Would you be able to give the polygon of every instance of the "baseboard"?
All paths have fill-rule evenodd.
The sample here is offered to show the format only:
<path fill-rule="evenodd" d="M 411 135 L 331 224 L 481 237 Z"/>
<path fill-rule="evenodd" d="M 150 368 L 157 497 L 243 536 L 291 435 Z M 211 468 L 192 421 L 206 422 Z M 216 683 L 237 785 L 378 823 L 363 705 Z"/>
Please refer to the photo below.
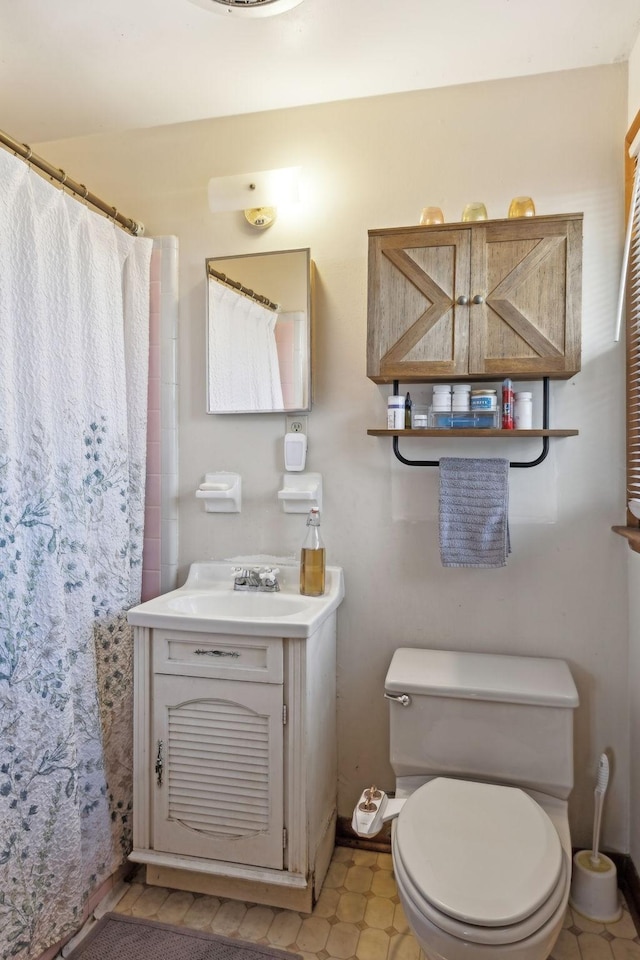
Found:
<path fill-rule="evenodd" d="M 616 864 L 618 875 L 618 883 L 623 893 L 636 927 L 640 932 L 640 878 L 632 859 L 629 855 L 617 855 L 607 854 L 613 859 Z"/>
<path fill-rule="evenodd" d="M 385 824 L 380 833 L 373 838 L 367 839 L 359 837 L 354 831 L 351 825 L 351 819 L 347 817 L 338 816 L 336 828 L 336 845 L 345 847 L 349 847 L 383 853 L 391 853 L 391 827 L 390 822 Z"/>

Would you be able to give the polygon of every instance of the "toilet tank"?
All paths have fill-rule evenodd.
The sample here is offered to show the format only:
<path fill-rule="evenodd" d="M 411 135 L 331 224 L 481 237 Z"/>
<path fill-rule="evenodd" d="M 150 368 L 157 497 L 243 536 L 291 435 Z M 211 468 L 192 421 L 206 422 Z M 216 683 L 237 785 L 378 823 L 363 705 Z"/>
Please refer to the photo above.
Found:
<path fill-rule="evenodd" d="M 576 687 L 566 662 L 558 659 L 470 653 L 401 647 L 394 653 L 385 681 L 385 695 L 390 698 L 390 760 L 398 781 L 410 777 L 412 785 L 440 775 L 509 784 L 535 790 L 566 800 L 573 786 L 573 711 L 579 703 Z M 393 698 L 410 698 L 407 706 Z"/>

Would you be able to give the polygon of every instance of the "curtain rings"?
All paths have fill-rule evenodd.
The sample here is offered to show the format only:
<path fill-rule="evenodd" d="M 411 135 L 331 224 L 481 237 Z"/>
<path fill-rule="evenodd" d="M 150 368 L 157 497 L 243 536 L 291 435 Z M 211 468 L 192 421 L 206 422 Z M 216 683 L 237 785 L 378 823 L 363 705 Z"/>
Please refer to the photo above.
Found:
<path fill-rule="evenodd" d="M 33 154 L 33 150 L 32 147 L 25 143 L 23 143 L 22 146 L 27 152 L 26 156 L 22 156 L 19 152 L 17 148 L 12 149 L 14 156 L 19 157 L 28 164 Z"/>
<path fill-rule="evenodd" d="M 84 193 L 82 197 L 82 200 L 86 202 L 89 192 L 88 188 L 84 184 L 80 184 L 80 186 L 84 188 Z"/>
<path fill-rule="evenodd" d="M 112 219 L 114 226 L 117 224 L 117 220 L 118 212 L 117 208 L 114 205 L 112 208 L 112 213 L 110 217 L 110 219 Z"/>

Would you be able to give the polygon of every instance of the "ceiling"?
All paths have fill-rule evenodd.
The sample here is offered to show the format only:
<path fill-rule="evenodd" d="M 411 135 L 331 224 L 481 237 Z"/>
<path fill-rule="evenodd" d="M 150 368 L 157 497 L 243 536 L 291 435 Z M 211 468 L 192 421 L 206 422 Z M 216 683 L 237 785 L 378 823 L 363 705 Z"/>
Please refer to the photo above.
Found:
<path fill-rule="evenodd" d="M 239 16 L 220 16 L 186 0 L 23 0 L 0 0 L 0 129 L 26 143 L 316 103 L 626 61 L 640 29 L 640 0 L 306 0 L 294 9 L 273 17 L 244 19 Z"/>

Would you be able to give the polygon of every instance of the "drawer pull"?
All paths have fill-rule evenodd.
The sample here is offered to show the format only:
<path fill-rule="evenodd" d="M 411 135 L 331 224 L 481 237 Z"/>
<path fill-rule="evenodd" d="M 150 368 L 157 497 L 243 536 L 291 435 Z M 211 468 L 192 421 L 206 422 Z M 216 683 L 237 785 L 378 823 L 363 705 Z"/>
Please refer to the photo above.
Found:
<path fill-rule="evenodd" d="M 202 655 L 216 657 L 229 657 L 236 658 L 240 657 L 240 652 L 235 651 L 209 650 L 198 649 L 194 650 L 196 655 Z"/>

